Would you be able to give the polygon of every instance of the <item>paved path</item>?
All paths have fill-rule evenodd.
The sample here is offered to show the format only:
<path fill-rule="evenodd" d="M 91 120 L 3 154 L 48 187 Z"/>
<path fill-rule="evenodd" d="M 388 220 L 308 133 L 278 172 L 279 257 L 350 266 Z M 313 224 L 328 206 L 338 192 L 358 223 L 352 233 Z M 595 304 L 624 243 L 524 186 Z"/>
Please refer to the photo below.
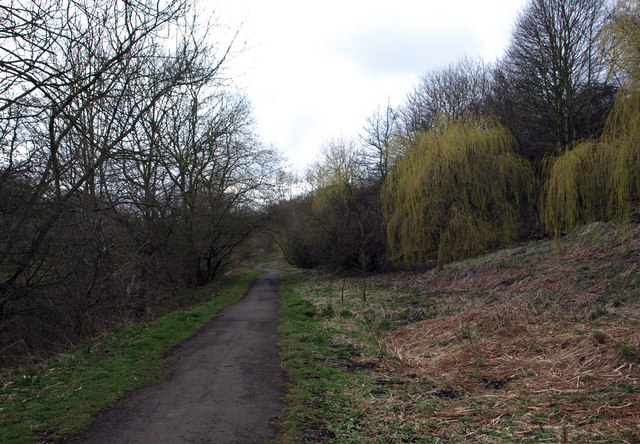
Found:
<path fill-rule="evenodd" d="M 158 384 L 140 389 L 127 396 L 112 408 L 101 413 L 87 433 L 70 441 L 74 443 L 259 443 L 278 435 L 277 422 L 283 411 L 284 380 L 276 347 L 277 293 L 280 271 L 265 269 L 268 273 L 257 278 L 241 301 L 225 309 L 194 336 L 179 346 L 175 352 L 179 358 L 169 379 Z"/>

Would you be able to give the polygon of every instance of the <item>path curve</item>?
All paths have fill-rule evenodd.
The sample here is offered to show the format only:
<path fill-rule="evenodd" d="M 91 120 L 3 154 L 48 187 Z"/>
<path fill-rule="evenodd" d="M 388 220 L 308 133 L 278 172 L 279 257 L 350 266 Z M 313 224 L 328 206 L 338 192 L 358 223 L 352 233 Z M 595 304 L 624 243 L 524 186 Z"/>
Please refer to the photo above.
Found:
<path fill-rule="evenodd" d="M 259 443 L 278 436 L 277 423 L 283 412 L 284 378 L 276 345 L 277 310 L 279 278 L 281 271 L 267 268 L 263 265 L 257 268 L 268 272 L 256 278 L 242 300 L 223 310 L 196 334 L 181 344 L 172 354 L 179 357 L 169 378 L 163 382 L 137 390 L 126 396 L 112 408 L 100 413 L 94 423 L 85 434 L 69 441 L 87 443 Z"/>

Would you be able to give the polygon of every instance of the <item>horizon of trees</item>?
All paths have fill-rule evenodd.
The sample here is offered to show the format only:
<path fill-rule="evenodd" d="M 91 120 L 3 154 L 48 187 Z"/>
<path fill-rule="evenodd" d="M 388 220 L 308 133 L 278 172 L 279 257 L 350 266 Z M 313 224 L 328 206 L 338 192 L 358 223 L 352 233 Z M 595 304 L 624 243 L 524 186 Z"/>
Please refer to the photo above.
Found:
<path fill-rule="evenodd" d="M 305 267 L 322 266 L 347 272 L 364 272 L 398 267 L 417 268 L 442 267 L 444 262 L 475 255 L 517 239 L 550 235 L 557 236 L 581 223 L 600 220 L 637 218 L 640 208 L 640 169 L 637 136 L 640 107 L 638 88 L 640 6 L 638 0 L 620 0 L 613 4 L 605 0 L 530 0 L 519 14 L 505 55 L 493 64 L 467 59 L 427 72 L 398 108 L 387 103 L 366 119 L 360 140 L 331 139 L 308 174 L 309 191 L 272 208 L 281 229 L 275 236 L 290 263 Z"/>
<path fill-rule="evenodd" d="M 148 319 L 182 304 L 184 291 L 213 281 L 240 249 L 274 240 L 289 263 L 303 267 L 322 267 L 362 276 L 366 299 L 366 273 L 397 268 L 442 268 L 446 262 L 479 254 L 520 239 L 563 233 L 584 222 L 614 219 L 636 220 L 640 211 L 640 63 L 640 1 L 630 0 L 530 0 L 518 18 L 505 57 L 492 64 L 465 59 L 425 74 L 400 106 L 383 105 L 365 120 L 360 138 L 327 140 L 319 160 L 306 174 L 307 193 L 288 195 L 289 177 L 276 150 L 262 143 L 255 133 L 250 101 L 227 80 L 225 70 L 234 42 L 212 42 L 213 27 L 199 24 L 190 0 L 37 0 L 0 5 L 0 351 L 16 346 L 37 350 L 54 349 L 104 330 L 122 321 Z"/>

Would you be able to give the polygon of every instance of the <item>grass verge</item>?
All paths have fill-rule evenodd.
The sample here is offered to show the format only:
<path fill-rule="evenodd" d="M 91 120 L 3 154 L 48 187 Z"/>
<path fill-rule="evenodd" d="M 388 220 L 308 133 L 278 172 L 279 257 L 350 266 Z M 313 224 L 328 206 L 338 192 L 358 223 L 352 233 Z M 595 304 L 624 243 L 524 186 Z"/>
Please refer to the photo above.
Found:
<path fill-rule="evenodd" d="M 193 334 L 223 308 L 241 299 L 254 278 L 262 272 L 253 270 L 227 278 L 224 282 L 197 290 L 209 294 L 207 301 L 193 307 L 175 312 L 152 322 L 124 326 L 113 329 L 103 336 L 89 341 L 63 354 L 44 364 L 19 370 L 3 381 L 0 390 L 0 443 L 27 443 L 57 440 L 66 435 L 79 433 L 87 428 L 98 411 L 112 405 L 128 391 L 159 381 L 169 373 L 171 360 L 166 358 L 168 351 Z"/>
<path fill-rule="evenodd" d="M 288 406 L 286 422 L 283 426 L 283 442 L 299 442 L 303 437 L 311 443 L 349 437 L 348 429 L 357 428 L 359 412 L 352 402 L 343 392 L 349 388 L 360 385 L 359 376 L 350 374 L 339 367 L 338 362 L 348 355 L 345 350 L 331 344 L 331 337 L 339 332 L 326 325 L 321 314 L 312 302 L 300 296 L 301 287 L 304 286 L 299 273 L 290 272 L 283 276 L 280 289 L 281 299 L 280 311 L 279 342 L 283 363 L 289 379 L 286 401 Z"/>
<path fill-rule="evenodd" d="M 370 322 L 354 321 L 352 312 L 346 308 L 338 312 L 329 304 L 325 304 L 319 301 L 333 290 L 322 286 L 328 282 L 307 280 L 314 275 L 308 272 L 296 271 L 284 274 L 280 291 L 282 297 L 280 312 L 279 342 L 283 364 L 289 379 L 286 398 L 287 414 L 282 429 L 281 442 L 434 442 L 428 437 L 421 437 L 415 434 L 413 428 L 404 426 L 400 418 L 382 410 L 379 415 L 365 409 L 361 400 L 367 398 L 383 398 L 398 382 L 377 370 L 385 353 L 376 342 Z M 432 387 L 428 384 L 420 384 L 424 390 Z"/>

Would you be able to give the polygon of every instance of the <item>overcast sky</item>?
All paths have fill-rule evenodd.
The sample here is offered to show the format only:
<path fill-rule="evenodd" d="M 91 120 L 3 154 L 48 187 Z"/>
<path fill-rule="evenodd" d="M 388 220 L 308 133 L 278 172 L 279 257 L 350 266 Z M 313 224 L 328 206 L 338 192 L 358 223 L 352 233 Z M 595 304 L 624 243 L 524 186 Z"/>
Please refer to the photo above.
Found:
<path fill-rule="evenodd" d="M 292 169 L 301 172 L 317 158 L 320 147 L 327 140 L 335 137 L 358 138 L 365 119 L 388 100 L 394 105 L 401 103 L 424 73 L 466 57 L 480 57 L 487 61 L 500 57 L 508 41 L 513 22 L 526 0 L 398 0 L 388 1 L 366 0 L 217 0 L 215 15 L 219 23 L 230 29 L 240 30 L 236 50 L 246 43 L 246 48 L 231 61 L 230 67 L 236 84 L 245 91 L 253 105 L 259 135 L 266 143 L 274 145 L 287 157 Z"/>

